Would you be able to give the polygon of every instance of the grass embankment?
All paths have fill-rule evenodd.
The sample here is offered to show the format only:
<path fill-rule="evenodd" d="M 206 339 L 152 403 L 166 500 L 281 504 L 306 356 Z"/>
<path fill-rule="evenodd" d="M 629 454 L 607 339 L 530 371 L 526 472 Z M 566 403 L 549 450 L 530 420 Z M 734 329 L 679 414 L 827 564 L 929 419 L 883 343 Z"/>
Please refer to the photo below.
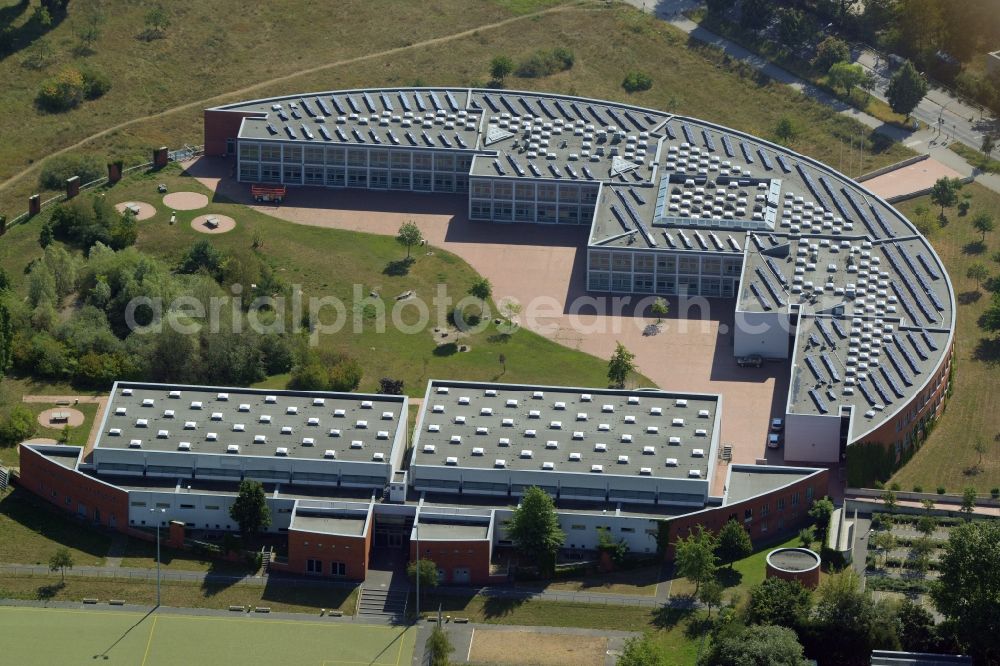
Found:
<path fill-rule="evenodd" d="M 60 546 L 68 548 L 76 566 L 101 566 L 105 564 L 105 560 L 111 540 L 105 534 L 83 528 L 81 524 L 70 519 L 55 509 L 41 505 L 42 501 L 23 490 L 10 488 L 0 496 L 0 563 L 13 563 L 35 565 L 47 565 L 50 558 Z"/>
<path fill-rule="evenodd" d="M 963 488 L 972 486 L 982 495 L 1000 485 L 1000 457 L 994 436 L 1000 432 L 1000 398 L 997 391 L 997 378 L 1000 365 L 1000 339 L 979 329 L 978 320 L 990 303 L 991 295 L 985 288 L 977 291 L 975 282 L 966 277 L 968 267 L 974 263 L 984 264 L 992 276 L 1000 276 L 1000 265 L 990 258 L 1000 247 L 997 233 L 988 234 L 984 245 L 981 234 L 973 229 L 971 222 L 976 213 L 985 211 L 1000 220 L 1000 196 L 976 183 L 964 187 L 962 192 L 972 194 L 969 212 L 961 217 L 955 209 L 947 210 L 947 225 L 933 224 L 929 239 L 946 266 L 956 292 L 957 306 L 953 394 L 947 404 L 947 408 L 924 444 L 908 463 L 891 478 L 906 491 L 919 484 L 925 492 L 934 492 L 939 485 L 952 494 L 960 494 Z M 913 219 L 917 219 L 916 208 L 922 207 L 935 217 L 939 208 L 931 204 L 928 195 L 898 204 L 902 212 Z M 976 436 L 982 437 L 990 448 L 979 465 L 979 454 L 974 451 Z"/>
<path fill-rule="evenodd" d="M 763 80 L 747 68 L 731 64 L 713 48 L 691 43 L 682 32 L 625 4 L 581 3 L 565 10 L 531 17 L 450 40 L 415 46 L 401 53 L 364 59 L 245 91 L 241 87 L 355 56 L 378 53 L 387 48 L 411 45 L 548 6 L 548 2 L 510 1 L 497 3 L 442 0 L 433 8 L 352 0 L 334 15 L 319 8 L 290 8 L 286 1 L 248 10 L 224 0 L 222 5 L 168 7 L 177 14 L 165 39 L 147 43 L 135 41 L 144 9 L 136 5 L 111 14 L 93 55 L 80 60 L 65 46 L 59 51 L 68 62 L 86 62 L 104 68 L 116 83 L 107 96 L 60 116 L 36 116 L 29 103 L 37 82 L 52 72 L 7 72 L 19 84 L 0 91 L 0 123 L 23 128 L 0 148 L 0 178 L 12 174 L 53 152 L 115 124 L 191 102 L 191 107 L 133 124 L 90 141 L 78 150 L 135 163 L 148 161 L 152 146 L 201 143 L 203 99 L 229 91 L 224 101 L 336 88 L 412 85 L 483 85 L 489 81 L 488 65 L 495 54 L 508 54 L 518 62 L 542 48 L 565 47 L 575 53 L 575 65 L 568 71 L 535 80 L 509 76 L 506 86 L 621 100 L 703 118 L 769 138 L 780 117 L 790 117 L 800 130 L 791 147 L 830 163 L 862 132 L 868 137 L 862 172 L 892 163 L 912 154 L 907 148 L 889 143 L 843 115 L 780 84 Z M 0 192 L 0 209 L 12 216 L 26 208 L 26 197 L 37 190 L 34 172 Z M 625 71 L 648 71 L 655 81 L 651 90 L 628 96 L 620 86 Z M 76 10 L 73 4 L 70 19 L 45 38 L 73 42 L 68 29 Z M 382 17 L 391 11 L 399 30 L 384 31 Z M 0 78 L 18 59 L 16 55 L 0 64 Z M 738 98 L 741 104 L 719 103 Z"/>
<path fill-rule="evenodd" d="M 962 157 L 971 165 L 976 169 L 991 173 L 1000 173 L 1000 160 L 985 156 L 982 152 L 974 149 L 958 141 L 953 141 L 948 147 L 954 152 Z"/>

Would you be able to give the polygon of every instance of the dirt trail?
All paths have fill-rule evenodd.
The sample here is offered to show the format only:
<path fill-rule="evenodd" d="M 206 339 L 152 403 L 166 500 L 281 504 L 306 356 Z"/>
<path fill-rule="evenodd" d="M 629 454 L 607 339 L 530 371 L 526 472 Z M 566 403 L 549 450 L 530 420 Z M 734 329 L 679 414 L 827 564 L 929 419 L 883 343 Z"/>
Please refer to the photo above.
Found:
<path fill-rule="evenodd" d="M 479 26 L 458 32 L 429 39 L 416 43 L 352 57 L 304 69 L 206 98 L 192 101 L 151 114 L 131 119 L 114 125 L 82 139 L 73 144 L 49 153 L 46 158 L 60 155 L 79 148 L 94 140 L 136 124 L 193 108 L 210 106 L 215 103 L 221 103 L 228 99 L 239 96 L 302 76 L 316 73 L 338 67 L 392 55 L 468 37 L 477 32 L 496 29 L 507 25 L 540 16 L 579 7 L 583 2 L 566 5 L 561 5 Z M 30 166 L 16 173 L 0 184 L 0 191 L 6 190 L 10 185 L 39 168 L 41 159 Z"/>

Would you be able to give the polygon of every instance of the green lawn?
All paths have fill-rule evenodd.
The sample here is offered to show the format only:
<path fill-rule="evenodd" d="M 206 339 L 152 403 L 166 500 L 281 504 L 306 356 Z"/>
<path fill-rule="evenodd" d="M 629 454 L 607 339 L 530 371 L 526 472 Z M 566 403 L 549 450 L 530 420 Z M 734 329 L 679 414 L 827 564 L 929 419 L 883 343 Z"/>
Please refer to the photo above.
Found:
<path fill-rule="evenodd" d="M 661 566 L 652 566 L 629 570 L 615 571 L 608 573 L 592 573 L 540 583 L 528 582 L 518 583 L 518 586 L 528 589 L 539 589 L 559 591 L 590 592 L 652 596 L 656 595 L 656 586 L 660 582 Z"/>
<path fill-rule="evenodd" d="M 161 546 L 160 555 L 160 563 L 165 570 L 207 572 L 225 575 L 245 575 L 253 572 L 245 564 L 201 557 L 192 552 L 173 549 Z M 130 538 L 125 548 L 125 552 L 121 563 L 121 567 L 148 568 L 156 568 L 156 543 Z"/>
<path fill-rule="evenodd" d="M 221 666 L 251 663 L 272 664 L 307 664 L 311 666 L 337 666 L 351 664 L 370 664 L 378 666 L 399 666 L 408 664 L 412 659 L 416 630 L 410 627 L 392 627 L 307 619 L 287 620 L 240 616 L 203 616 L 157 613 L 119 612 L 95 609 L 77 610 L 68 609 L 0 607 L 0 631 L 4 636 L 4 660 L 12 664 L 85 664 L 98 660 L 102 663 L 136 666 L 162 666 L 200 663 Z"/>
<path fill-rule="evenodd" d="M 1000 368 L 1000 342 L 995 335 L 986 334 L 978 326 L 977 321 L 989 304 L 991 295 L 985 288 L 977 293 L 975 283 L 966 277 L 968 267 L 975 262 L 983 263 L 994 277 L 1000 275 L 1000 265 L 990 258 L 1000 247 L 1000 236 L 995 232 L 987 236 L 985 246 L 980 247 L 981 235 L 972 228 L 972 218 L 984 210 L 1000 221 L 1000 195 L 977 184 L 964 186 L 963 193 L 972 193 L 970 211 L 961 217 L 955 208 L 947 211 L 947 224 L 942 226 L 933 221 L 929 238 L 948 270 L 959 302 L 957 311 L 953 394 L 943 415 L 926 442 L 907 464 L 891 478 L 905 490 L 921 484 L 925 492 L 934 492 L 938 486 L 944 486 L 949 493 L 960 494 L 964 487 L 974 486 L 981 495 L 1000 485 L 1000 444 L 993 439 L 1000 431 L 1000 395 L 997 391 L 997 379 Z M 916 218 L 915 208 L 922 206 L 929 210 L 927 218 L 935 218 L 939 209 L 925 196 L 898 204 L 898 208 L 909 217 Z M 983 437 L 991 448 L 983 460 L 981 468 L 977 467 L 979 456 L 973 449 L 976 435 Z"/>
<path fill-rule="evenodd" d="M 53 507 L 44 506 L 44 501 L 20 489 L 9 489 L 0 496 L 0 562 L 39 565 L 47 565 L 49 559 L 61 545 L 69 549 L 76 565 L 102 566 L 110 543 L 110 538 L 68 518 Z"/>

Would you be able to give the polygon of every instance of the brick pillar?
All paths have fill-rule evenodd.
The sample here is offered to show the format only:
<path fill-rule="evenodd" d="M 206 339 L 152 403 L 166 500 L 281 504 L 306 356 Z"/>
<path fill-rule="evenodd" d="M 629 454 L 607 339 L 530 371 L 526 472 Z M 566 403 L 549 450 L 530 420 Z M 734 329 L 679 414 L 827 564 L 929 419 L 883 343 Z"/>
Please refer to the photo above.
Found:
<path fill-rule="evenodd" d="M 5 235 L 7 228 L 7 219 L 5 215 L 0 215 L 0 236 Z"/>
<path fill-rule="evenodd" d="M 168 148 L 164 146 L 153 150 L 153 164 L 154 168 L 159 169 L 165 167 L 168 163 Z"/>
<path fill-rule="evenodd" d="M 172 520 L 169 524 L 169 536 L 167 541 L 167 545 L 176 549 L 180 549 L 184 546 L 185 530 L 185 524 L 181 521 Z"/>
<path fill-rule="evenodd" d="M 35 194 L 29 197 L 28 204 L 28 210 L 29 216 L 33 216 L 39 214 L 41 211 L 41 202 L 39 194 Z"/>
<path fill-rule="evenodd" d="M 113 185 L 120 181 L 122 177 L 123 165 L 123 161 L 118 161 L 114 162 L 107 163 L 108 175 L 108 184 Z"/>
<path fill-rule="evenodd" d="M 80 180 L 79 176 L 74 176 L 66 180 L 66 198 L 71 199 L 78 195 L 80 191 Z"/>

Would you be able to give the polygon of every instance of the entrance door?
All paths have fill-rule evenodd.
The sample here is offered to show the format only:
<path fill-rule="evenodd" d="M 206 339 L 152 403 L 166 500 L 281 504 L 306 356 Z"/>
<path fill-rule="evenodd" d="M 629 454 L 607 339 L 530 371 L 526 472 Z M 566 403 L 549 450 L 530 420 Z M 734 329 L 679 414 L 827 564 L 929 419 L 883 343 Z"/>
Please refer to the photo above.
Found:
<path fill-rule="evenodd" d="M 403 536 L 402 532 L 396 531 L 391 531 L 387 533 L 387 546 L 393 548 L 401 548 L 403 545 Z"/>
<path fill-rule="evenodd" d="M 453 583 L 458 584 L 468 584 L 471 579 L 469 568 L 460 567 L 453 570 Z"/>
<path fill-rule="evenodd" d="M 226 138 L 226 155 L 234 155 L 236 151 L 235 144 L 235 139 L 231 138 Z"/>

